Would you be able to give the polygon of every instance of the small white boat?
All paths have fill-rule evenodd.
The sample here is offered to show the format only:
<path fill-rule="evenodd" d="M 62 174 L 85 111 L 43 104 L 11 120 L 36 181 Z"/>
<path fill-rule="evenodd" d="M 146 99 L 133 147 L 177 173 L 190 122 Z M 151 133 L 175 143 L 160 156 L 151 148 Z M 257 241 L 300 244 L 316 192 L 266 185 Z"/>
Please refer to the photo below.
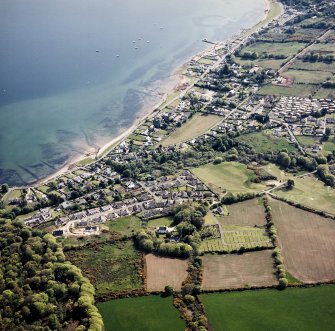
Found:
<path fill-rule="evenodd" d="M 135 50 L 139 49 L 137 48 L 139 47 L 135 47 Z"/>
<path fill-rule="evenodd" d="M 163 28 L 165 27 L 160 27 L 161 30 L 165 29 Z"/>
<path fill-rule="evenodd" d="M 145 42 L 150 43 L 150 41 L 148 40 Z"/>
<path fill-rule="evenodd" d="M 135 39 L 134 41 L 133 39 L 132 43 L 136 43 Z"/>
<path fill-rule="evenodd" d="M 115 56 L 118 58 L 121 56 L 118 54 Z"/>
<path fill-rule="evenodd" d="M 96 49 L 97 54 L 99 52 L 101 51 L 98 49 Z"/>

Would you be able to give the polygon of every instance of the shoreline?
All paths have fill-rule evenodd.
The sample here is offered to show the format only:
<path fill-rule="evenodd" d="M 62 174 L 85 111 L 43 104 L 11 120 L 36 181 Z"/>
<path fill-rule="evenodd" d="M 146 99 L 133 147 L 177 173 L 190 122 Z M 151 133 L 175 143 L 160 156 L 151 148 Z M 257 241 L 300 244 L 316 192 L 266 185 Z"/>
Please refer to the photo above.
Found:
<path fill-rule="evenodd" d="M 132 125 L 128 128 L 120 128 L 118 133 L 111 140 L 99 147 L 99 149 L 93 153 L 88 151 L 83 155 L 72 156 L 59 170 L 41 179 L 24 186 L 15 186 L 10 188 L 13 188 L 21 189 L 29 187 L 36 187 L 44 184 L 54 179 L 73 171 L 76 167 L 79 168 L 85 165 L 91 164 L 101 159 L 109 153 L 115 146 L 123 141 L 148 118 L 153 115 L 154 111 L 166 102 L 166 101 L 171 94 L 175 93 L 177 88 L 185 79 L 181 72 L 184 67 L 193 59 L 197 57 L 201 57 L 206 53 L 218 45 L 212 45 L 207 47 L 203 50 L 189 57 L 189 59 L 175 69 L 168 77 L 172 77 L 177 76 L 172 81 L 166 80 L 163 82 L 162 93 L 163 94 L 159 101 L 153 106 L 144 105 L 137 115 Z M 263 26 L 266 22 L 271 11 L 271 4 L 279 2 L 276 0 L 264 0 L 264 16 L 252 26 L 250 28 L 240 29 L 243 31 L 237 34 L 219 42 L 226 43 L 236 39 L 243 35 L 244 36 L 253 33 L 253 29 L 259 25 Z M 82 165 L 77 163 L 92 159 L 92 161 Z M 191 86 L 184 91 L 180 92 L 180 94 L 185 93 Z"/>

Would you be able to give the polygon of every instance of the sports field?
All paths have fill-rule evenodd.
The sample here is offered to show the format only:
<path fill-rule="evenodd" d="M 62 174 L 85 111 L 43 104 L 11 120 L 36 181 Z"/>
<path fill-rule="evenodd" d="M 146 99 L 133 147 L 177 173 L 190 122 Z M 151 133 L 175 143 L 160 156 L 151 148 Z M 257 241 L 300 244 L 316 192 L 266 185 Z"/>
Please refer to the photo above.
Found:
<path fill-rule="evenodd" d="M 335 285 L 310 288 L 289 288 L 283 291 L 273 290 L 267 290 L 249 291 L 226 293 L 204 294 L 201 297 L 203 303 L 213 331 L 282 331 L 286 330 L 293 331 L 330 331 L 334 330 L 335 320 Z"/>
<path fill-rule="evenodd" d="M 234 193 L 262 191 L 266 186 L 262 184 L 257 184 L 250 181 L 255 177 L 254 172 L 248 169 L 246 165 L 235 162 L 225 162 L 217 165 L 209 164 L 199 168 L 192 169 L 192 172 L 202 181 L 209 187 L 214 191 L 220 194 L 225 191 Z"/>
<path fill-rule="evenodd" d="M 187 271 L 188 261 L 184 260 L 171 258 L 161 257 L 156 256 L 152 254 L 148 254 L 145 258 L 146 264 L 147 291 L 160 291 L 164 290 L 165 286 L 168 285 L 172 286 L 176 290 L 180 290 L 182 283 L 187 277 Z"/>
<path fill-rule="evenodd" d="M 250 286 L 257 286 L 274 285 L 278 283 L 275 275 L 274 262 L 272 256 L 272 250 L 265 250 L 256 252 L 246 253 L 239 255 L 232 254 L 230 255 L 206 255 L 202 258 L 204 267 L 203 276 L 202 289 L 207 290 L 214 290 L 234 288 L 242 288 Z"/>
<path fill-rule="evenodd" d="M 285 203 L 274 199 L 270 199 L 270 203 L 272 210 L 273 220 L 277 229 L 278 238 L 287 271 L 296 278 L 306 283 L 323 282 L 335 279 L 335 224 L 334 220 L 324 218 L 312 213 L 296 208 Z"/>
<path fill-rule="evenodd" d="M 99 310 L 103 318 L 105 329 L 105 331 L 172 331 L 183 331 L 186 326 L 184 321 L 180 318 L 178 310 L 172 306 L 172 297 L 164 298 L 157 296 L 144 296 L 146 297 L 119 299 L 97 304 Z"/>
<path fill-rule="evenodd" d="M 211 128 L 217 124 L 222 121 L 222 117 L 214 115 L 202 114 L 196 114 L 189 120 L 179 128 L 178 128 L 173 132 L 165 139 L 160 143 L 164 146 L 168 146 L 184 142 L 192 139 L 206 132 Z"/>

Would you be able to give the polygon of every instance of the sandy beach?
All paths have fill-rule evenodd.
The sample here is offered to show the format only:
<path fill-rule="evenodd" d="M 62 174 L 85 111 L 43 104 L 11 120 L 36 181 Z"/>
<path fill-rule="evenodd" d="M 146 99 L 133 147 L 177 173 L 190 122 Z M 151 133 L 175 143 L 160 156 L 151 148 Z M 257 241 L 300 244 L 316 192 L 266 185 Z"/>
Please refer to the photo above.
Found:
<path fill-rule="evenodd" d="M 73 156 L 63 167 L 56 172 L 42 179 L 37 181 L 30 186 L 36 187 L 71 171 L 77 166 L 77 163 L 86 159 L 93 159 L 92 163 L 103 157 L 117 144 L 123 141 L 138 127 L 149 117 L 152 116 L 154 110 L 156 109 L 165 102 L 169 95 L 176 92 L 176 89 L 185 82 L 185 78 L 182 74 L 182 70 L 190 61 L 196 57 L 200 57 L 207 52 L 216 47 L 217 46 L 210 45 L 204 50 L 190 57 L 190 59 L 176 69 L 172 75 L 170 75 L 168 79 L 162 83 L 159 93 L 162 96 L 158 103 L 154 105 L 144 105 L 142 110 L 140 111 L 131 127 L 127 128 L 121 128 L 116 136 L 99 148 L 99 150 L 92 152 L 88 152 L 84 155 Z M 270 0 L 264 0 L 264 6 L 265 16 L 258 22 L 254 26 L 250 28 L 245 32 L 252 31 L 253 27 L 258 25 L 261 23 L 266 21 L 271 9 L 271 3 L 276 1 Z M 224 41 L 226 42 L 230 40 L 229 39 Z M 191 86 L 186 89 L 187 91 Z"/>

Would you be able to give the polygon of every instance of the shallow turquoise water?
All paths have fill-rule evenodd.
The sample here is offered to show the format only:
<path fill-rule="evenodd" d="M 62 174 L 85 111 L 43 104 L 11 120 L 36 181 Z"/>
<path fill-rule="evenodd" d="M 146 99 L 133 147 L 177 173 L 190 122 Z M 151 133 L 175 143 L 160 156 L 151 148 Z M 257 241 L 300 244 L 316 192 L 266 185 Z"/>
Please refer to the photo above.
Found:
<path fill-rule="evenodd" d="M 121 127 L 129 127 L 144 106 L 156 104 L 159 99 L 158 93 L 163 82 L 167 81 L 174 70 L 191 56 L 208 46 L 201 42 L 202 38 L 222 40 L 239 32 L 241 28 L 250 27 L 264 15 L 264 0 L 168 0 L 108 0 L 1 0 L 0 6 L 0 181 L 15 184 L 28 183 L 48 175 L 66 163 L 70 157 L 98 147 L 112 138 Z"/>

